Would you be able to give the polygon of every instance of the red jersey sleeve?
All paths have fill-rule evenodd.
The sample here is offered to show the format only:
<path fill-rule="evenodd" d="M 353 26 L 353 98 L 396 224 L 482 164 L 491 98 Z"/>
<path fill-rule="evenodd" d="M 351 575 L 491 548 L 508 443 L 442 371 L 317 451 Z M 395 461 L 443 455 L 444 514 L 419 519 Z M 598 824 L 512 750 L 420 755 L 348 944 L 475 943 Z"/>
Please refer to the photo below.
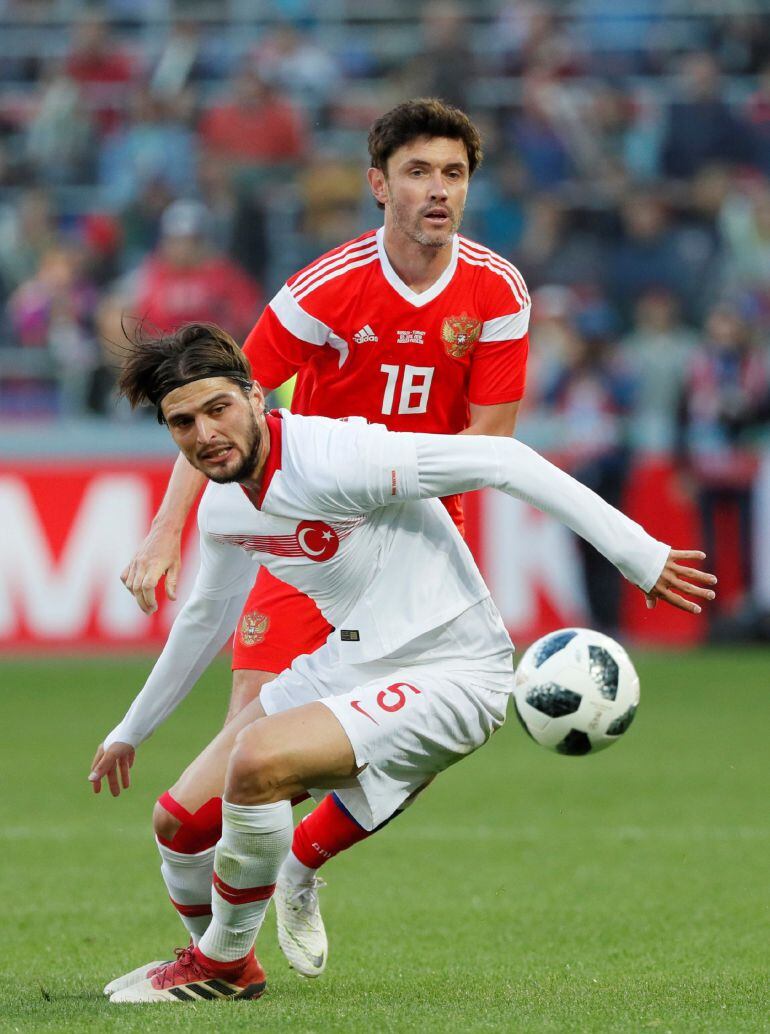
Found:
<path fill-rule="evenodd" d="M 522 276 L 511 264 L 496 256 L 494 265 L 484 269 L 485 280 L 482 297 L 484 316 L 481 334 L 473 352 L 468 393 L 469 403 L 477 405 L 493 405 L 518 401 L 524 394 L 529 343 L 528 338 L 530 299 Z"/>
<path fill-rule="evenodd" d="M 317 353 L 321 335 L 316 332 L 316 340 L 306 340 L 293 330 L 313 337 L 302 324 L 301 320 L 287 318 L 286 311 L 291 310 L 283 295 L 287 288 L 283 288 L 265 309 L 244 343 L 244 351 L 250 362 L 255 379 L 268 391 L 278 387 L 291 377 L 295 372 Z"/>

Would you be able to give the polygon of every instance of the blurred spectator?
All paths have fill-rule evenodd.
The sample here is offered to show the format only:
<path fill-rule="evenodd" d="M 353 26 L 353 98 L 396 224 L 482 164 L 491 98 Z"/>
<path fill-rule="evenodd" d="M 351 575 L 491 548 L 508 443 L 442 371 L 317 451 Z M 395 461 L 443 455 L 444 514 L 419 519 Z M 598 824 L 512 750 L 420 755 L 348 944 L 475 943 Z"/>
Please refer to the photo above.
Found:
<path fill-rule="evenodd" d="M 559 187 L 572 176 L 574 168 L 563 130 L 559 123 L 558 112 L 560 102 L 559 87 L 553 82 L 543 77 L 530 75 L 523 82 L 523 93 L 521 109 L 508 117 L 505 133 L 508 144 L 526 168 L 529 179 L 540 191 Z"/>
<path fill-rule="evenodd" d="M 113 127 L 119 122 L 125 90 L 133 75 L 132 61 L 111 36 L 108 24 L 101 16 L 93 14 L 76 23 L 71 49 L 65 65 L 66 75 L 80 85 L 82 94 L 91 110 L 96 112 L 102 128 L 106 130 Z"/>
<path fill-rule="evenodd" d="M 251 69 L 244 67 L 231 84 L 233 99 L 213 107 L 204 114 L 199 127 L 203 146 L 219 157 L 234 162 L 269 167 L 298 161 L 305 156 L 309 145 L 304 121 L 298 109 L 290 102 L 275 92 Z"/>
<path fill-rule="evenodd" d="M 607 307 L 600 303 L 586 308 L 574 321 L 574 329 L 568 340 L 563 362 L 556 370 L 551 384 L 546 386 L 543 399 L 563 429 L 562 463 L 570 473 L 615 506 L 619 506 L 628 468 L 627 418 L 630 412 L 633 396 L 631 383 L 613 356 L 613 318 Z M 619 618 L 621 581 L 612 567 L 593 547 L 581 540 L 579 547 L 582 558 L 592 622 L 597 628 L 610 634 L 616 634 Z"/>
<path fill-rule="evenodd" d="M 29 158 L 39 171 L 41 179 L 50 184 L 84 183 L 93 181 L 95 135 L 90 116 L 82 102 L 81 91 L 75 81 L 55 71 L 44 87 L 37 110 L 27 126 L 26 150 Z"/>
<path fill-rule="evenodd" d="M 435 96 L 464 109 L 468 107 L 470 85 L 474 75 L 475 56 L 471 48 L 469 35 L 472 29 L 464 7 L 455 0 L 431 0 L 422 6 L 419 31 L 422 37 L 422 44 L 414 58 L 398 71 L 397 80 L 403 96 Z"/>
<path fill-rule="evenodd" d="M 9 300 L 8 306 L 16 344 L 23 348 L 51 348 L 53 352 L 78 360 L 84 355 L 90 354 L 92 319 L 97 299 L 96 288 L 84 277 L 82 252 L 71 245 L 57 244 L 44 251 L 34 275 L 19 286 Z"/>
<path fill-rule="evenodd" d="M 565 19 L 559 17 L 557 11 L 537 0 L 514 0 L 503 5 L 494 26 L 494 39 L 502 54 L 502 71 L 510 75 L 518 76 L 530 70 L 537 69 L 552 76 L 563 77 L 575 74 L 579 69 L 582 57 L 576 38 L 570 35 L 566 28 Z"/>
<path fill-rule="evenodd" d="M 734 163 L 747 163 L 751 161 L 753 153 L 748 125 L 736 115 L 722 98 L 722 81 L 719 67 L 713 56 L 705 51 L 683 57 L 680 69 L 680 97 L 669 106 L 665 141 L 663 145 L 662 160 L 663 172 L 673 177 L 689 178 L 705 163 L 719 161 Z"/>
<path fill-rule="evenodd" d="M 131 313 L 161 331 L 168 331 L 187 320 L 204 320 L 220 324 L 238 340 L 242 340 L 256 321 L 262 301 L 261 292 L 257 284 L 230 260 L 211 251 L 207 239 L 207 223 L 210 215 L 203 205 L 194 201 L 176 201 L 165 210 L 161 223 L 161 239 L 158 248 L 142 265 L 138 271 Z"/>
<path fill-rule="evenodd" d="M 639 191 L 627 198 L 621 209 L 622 235 L 610 252 L 608 283 L 612 297 L 626 320 L 630 321 L 635 301 L 641 294 L 651 289 L 663 288 L 674 291 L 687 317 L 696 317 L 716 289 L 718 270 L 717 239 L 713 233 L 675 222 L 670 211 L 659 196 L 653 193 Z"/>
<path fill-rule="evenodd" d="M 360 231 L 360 210 L 364 184 L 359 163 L 346 162 L 332 155 L 319 155 L 300 173 L 298 183 L 302 209 L 301 226 L 308 263 L 316 255 L 338 246 L 339 239 L 353 239 Z"/>
<path fill-rule="evenodd" d="M 136 267 L 148 253 L 156 247 L 160 234 L 160 224 L 163 213 L 172 201 L 173 197 L 164 178 L 158 179 L 151 178 L 142 186 L 134 203 L 128 205 L 120 214 L 120 224 L 123 243 L 122 268 L 126 270 Z"/>
<path fill-rule="evenodd" d="M 268 264 L 270 256 L 263 194 L 257 185 L 244 184 L 236 190 L 228 163 L 214 155 L 207 155 L 199 161 L 197 177 L 200 197 L 209 211 L 208 225 L 210 238 L 214 248 L 232 259 L 257 281 L 263 282 L 268 272 Z"/>
<path fill-rule="evenodd" d="M 753 136 L 753 145 L 755 161 L 765 176 L 770 176 L 770 64 L 766 64 L 762 69 L 758 77 L 758 82 L 756 91 L 752 93 L 747 103 L 746 114 Z"/>
<path fill-rule="evenodd" d="M 341 71 L 332 55 L 320 46 L 306 33 L 301 32 L 295 25 L 284 23 L 276 28 L 258 47 L 255 56 L 260 76 L 275 89 L 306 110 L 312 123 L 316 125 L 327 125 L 328 108 L 334 97 L 341 90 Z"/>
<path fill-rule="evenodd" d="M 720 575 L 737 562 L 741 593 L 736 600 L 723 591 L 717 599 L 716 615 L 744 603 L 751 584 L 752 525 L 752 490 L 757 468 L 757 454 L 752 442 L 753 435 L 770 421 L 770 375 L 767 351 L 756 344 L 751 327 L 735 306 L 721 304 L 712 309 L 707 318 L 704 339 L 692 356 L 687 369 L 680 407 L 680 454 L 683 465 L 695 487 L 703 524 L 704 548 L 716 573 Z"/>
<path fill-rule="evenodd" d="M 494 168 L 483 167 L 479 179 L 474 178 L 474 196 L 483 195 L 484 205 L 474 216 L 475 232 L 487 247 L 505 256 L 511 256 L 520 245 L 526 219 L 525 198 L 527 180 L 524 168 L 515 156 L 506 154 Z M 486 191 L 482 194 L 482 182 Z"/>
<path fill-rule="evenodd" d="M 173 100 L 179 96 L 193 79 L 197 79 L 202 71 L 201 64 L 201 34 L 199 26 L 193 20 L 183 20 L 173 25 L 151 76 L 150 89 L 155 96 Z"/>
<path fill-rule="evenodd" d="M 619 356 L 635 385 L 634 424 L 634 440 L 637 447 L 648 450 L 670 450 L 676 442 L 676 415 L 689 358 L 698 340 L 696 332 L 681 322 L 677 300 L 670 290 L 662 288 L 642 294 L 635 307 L 635 317 L 631 331 L 621 340 Z"/>
<path fill-rule="evenodd" d="M 573 226 L 575 219 L 562 202 L 552 195 L 543 193 L 531 199 L 525 211 L 524 232 L 513 254 L 515 264 L 520 267 L 532 287 L 553 284 L 572 286 L 593 286 L 602 283 L 606 276 L 606 242 L 603 246 L 596 236 Z"/>
<path fill-rule="evenodd" d="M 33 276 L 39 265 L 42 256 L 54 243 L 57 238 L 57 229 L 49 195 L 42 189 L 34 188 L 24 192 L 15 204 L 10 203 L 0 208 L 0 291 L 8 293 L 25 280 Z"/>
<path fill-rule="evenodd" d="M 143 185 L 149 181 L 164 181 L 171 193 L 176 195 L 182 192 L 188 184 L 197 159 L 195 137 L 191 130 L 181 124 L 171 102 L 154 95 L 147 86 L 138 88 L 132 93 L 128 123 L 108 135 L 101 147 L 99 163 L 99 177 L 104 204 L 113 209 L 120 209 L 135 201 Z"/>
<path fill-rule="evenodd" d="M 720 224 L 726 244 L 725 277 L 727 284 L 735 290 L 755 294 L 762 310 L 770 315 L 770 186 L 765 180 L 751 184 L 744 192 L 733 191 L 726 199 L 720 215 Z"/>

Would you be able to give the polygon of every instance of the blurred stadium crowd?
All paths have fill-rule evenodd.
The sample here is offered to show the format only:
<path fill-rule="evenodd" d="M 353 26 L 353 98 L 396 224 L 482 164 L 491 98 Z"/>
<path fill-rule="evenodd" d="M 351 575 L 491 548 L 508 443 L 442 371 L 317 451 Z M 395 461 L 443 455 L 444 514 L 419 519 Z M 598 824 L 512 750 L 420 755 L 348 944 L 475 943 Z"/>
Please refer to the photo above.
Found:
<path fill-rule="evenodd" d="M 369 5 L 350 0 L 115 0 L 97 5 L 68 0 L 0 0 L 0 409 L 4 420 L 101 414 L 105 419 L 128 419 L 111 395 L 122 315 L 142 316 L 160 329 L 186 318 L 216 319 L 242 339 L 283 278 L 324 251 L 380 222 L 365 186 L 366 130 L 376 115 L 408 96 L 437 95 L 468 110 L 483 132 L 486 157 L 472 184 L 463 232 L 498 251 L 521 269 L 533 294 L 531 366 L 523 428 L 536 427 L 538 444 L 568 453 L 572 469 L 614 502 L 618 499 L 633 451 L 668 451 L 700 485 L 702 507 L 727 491 L 747 514 L 757 449 L 770 423 L 770 15 L 763 0 L 626 0 L 409 2 Z"/>

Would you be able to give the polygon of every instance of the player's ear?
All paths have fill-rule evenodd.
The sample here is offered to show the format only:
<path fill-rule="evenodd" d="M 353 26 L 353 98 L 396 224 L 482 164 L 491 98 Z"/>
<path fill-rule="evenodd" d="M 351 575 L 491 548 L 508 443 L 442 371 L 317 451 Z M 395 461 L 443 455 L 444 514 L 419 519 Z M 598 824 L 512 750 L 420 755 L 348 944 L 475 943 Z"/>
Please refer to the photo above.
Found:
<path fill-rule="evenodd" d="M 367 173 L 367 177 L 373 197 L 380 204 L 385 204 L 388 199 L 387 181 L 385 175 L 382 170 L 374 167 L 370 167 Z"/>
<path fill-rule="evenodd" d="M 264 394 L 259 384 L 256 380 L 251 383 L 249 391 L 249 396 L 256 406 L 258 410 L 264 412 L 265 410 L 265 401 Z"/>

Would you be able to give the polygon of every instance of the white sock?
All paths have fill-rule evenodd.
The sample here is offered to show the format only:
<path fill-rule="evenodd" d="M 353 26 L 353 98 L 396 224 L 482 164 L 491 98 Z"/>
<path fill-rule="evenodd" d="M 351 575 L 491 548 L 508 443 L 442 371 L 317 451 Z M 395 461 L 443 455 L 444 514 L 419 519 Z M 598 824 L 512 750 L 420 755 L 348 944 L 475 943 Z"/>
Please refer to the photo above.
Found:
<path fill-rule="evenodd" d="M 211 921 L 211 886 L 214 863 L 215 846 L 196 854 L 184 854 L 172 850 L 156 839 L 162 861 L 161 872 L 172 902 L 177 909 L 181 920 L 196 945 Z"/>
<path fill-rule="evenodd" d="M 282 801 L 266 805 L 237 805 L 222 800 L 222 837 L 216 847 L 212 901 L 212 921 L 199 943 L 199 948 L 206 957 L 222 962 L 233 961 L 247 955 L 253 945 L 267 909 L 281 865 L 291 845 L 293 826 L 290 801 Z"/>
<path fill-rule="evenodd" d="M 312 884 L 317 873 L 318 869 L 308 867 L 297 858 L 293 851 L 290 851 L 286 857 L 281 867 L 278 879 L 282 883 L 286 883 L 293 886 L 308 885 Z"/>

